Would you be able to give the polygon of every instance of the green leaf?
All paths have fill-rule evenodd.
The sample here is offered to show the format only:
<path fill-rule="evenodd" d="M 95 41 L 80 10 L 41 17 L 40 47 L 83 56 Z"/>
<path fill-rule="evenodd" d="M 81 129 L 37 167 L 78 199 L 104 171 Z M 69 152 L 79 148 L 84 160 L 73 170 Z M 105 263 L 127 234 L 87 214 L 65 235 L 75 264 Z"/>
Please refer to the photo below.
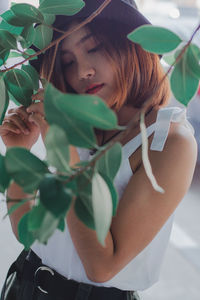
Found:
<path fill-rule="evenodd" d="M 22 199 L 24 200 L 20 200 L 17 204 L 12 205 L 9 209 L 7 214 L 6 214 L 4 218 L 9 215 L 10 215 L 23 205 L 31 200 L 29 199 Z"/>
<path fill-rule="evenodd" d="M 94 174 L 92 181 L 92 201 L 94 214 L 95 226 L 97 234 L 97 237 L 101 245 L 105 247 L 105 239 L 109 230 L 111 224 L 112 218 L 113 207 L 112 204 L 112 197 L 109 189 L 107 184 L 100 174 L 96 173 Z"/>
<path fill-rule="evenodd" d="M 27 78 L 27 74 L 24 70 L 14 69 L 7 72 L 6 73 L 4 77 L 5 83 L 8 90 L 14 97 L 18 102 L 27 107 L 32 103 L 32 101 L 31 97 L 33 93 L 33 83 L 29 76 Z"/>
<path fill-rule="evenodd" d="M 43 219 L 45 215 L 46 211 L 44 206 L 40 203 L 39 204 L 34 206 L 30 212 L 28 222 L 28 230 L 33 232 L 38 230 L 41 227 Z"/>
<path fill-rule="evenodd" d="M 9 50 L 10 49 L 17 49 L 17 44 L 16 37 L 14 35 L 7 31 L 3 29 L 0 29 L 0 43 L 1 47 L 5 47 L 4 48 Z"/>
<path fill-rule="evenodd" d="M 95 230 L 95 223 L 93 214 L 92 199 L 92 174 L 93 174 L 92 170 L 87 170 L 77 178 L 77 185 L 78 195 L 75 201 L 74 209 L 77 216 L 88 228 Z"/>
<path fill-rule="evenodd" d="M 7 110 L 9 99 L 8 101 L 8 96 L 6 90 L 4 81 L 3 77 L 0 77 L 0 125 L 1 125 L 5 115 L 5 111 Z"/>
<path fill-rule="evenodd" d="M 48 211 L 45 208 L 40 202 L 38 205 L 33 208 L 29 215 L 28 224 L 28 230 L 34 235 L 35 241 L 36 239 L 41 243 L 42 243 L 46 244 L 48 240 L 53 234 L 58 226 L 59 226 L 60 220 L 53 215 Z"/>
<path fill-rule="evenodd" d="M 74 209 L 77 216 L 87 227 L 93 230 L 95 230 L 95 224 L 93 215 L 91 199 L 89 203 L 86 202 L 86 198 L 81 197 L 77 197 L 75 202 Z M 90 209 L 88 209 L 88 207 L 90 204 Z"/>
<path fill-rule="evenodd" d="M 8 59 L 9 58 L 10 59 L 11 58 L 22 57 L 22 54 L 18 52 L 14 51 L 10 52 Z"/>
<path fill-rule="evenodd" d="M 99 173 L 105 174 L 112 180 L 114 179 L 120 167 L 122 158 L 122 147 L 120 143 L 116 143 L 97 161 L 97 169 Z M 100 153 L 97 153 L 94 158 L 95 160 L 95 157 Z"/>
<path fill-rule="evenodd" d="M 53 14 L 43 14 L 44 18 L 44 20 L 43 24 L 51 25 L 55 22 L 56 16 Z"/>
<path fill-rule="evenodd" d="M 12 10 L 7 10 L 6 12 L 1 15 L 1 16 L 6 22 L 14 27 L 23 27 L 27 25 L 27 23 L 23 20 L 22 20 L 13 13 Z"/>
<path fill-rule="evenodd" d="M 17 147 L 13 147 L 8 149 L 6 154 L 5 159 L 6 168 L 9 174 L 14 180 L 15 182 L 21 186 L 26 193 L 31 193 L 38 189 L 38 187 L 40 183 L 43 179 L 46 173 L 49 173 L 48 168 L 46 164 L 34 155 L 27 150 L 28 149 Z"/>
<path fill-rule="evenodd" d="M 42 224 L 39 230 L 37 231 L 36 236 L 36 237 L 40 243 L 48 244 L 47 243 L 48 239 L 52 236 L 59 225 L 60 220 L 53 215 L 49 212 L 47 211 L 45 214 L 44 218 L 42 220 Z"/>
<path fill-rule="evenodd" d="M 0 110 L 1 111 L 0 114 L 0 125 L 1 125 L 3 121 L 7 110 L 9 105 L 9 96 L 7 90 L 6 91 L 6 99 L 4 105 L 2 103 L 2 106 Z M 1 95 L 1 91 L 0 93 Z"/>
<path fill-rule="evenodd" d="M 171 88 L 174 95 L 177 100 L 186 106 L 193 97 L 197 91 L 198 89 L 199 84 L 199 80 L 195 77 L 194 77 L 189 68 L 187 62 L 187 49 L 186 52 L 182 58 L 176 65 L 172 73 L 170 78 Z"/>
<path fill-rule="evenodd" d="M 5 162 L 5 158 L 0 153 L 0 193 L 4 193 L 5 191 L 8 187 L 10 183 L 11 178 L 10 177 L 6 169 Z"/>
<path fill-rule="evenodd" d="M 57 96 L 57 101 L 56 101 L 58 109 L 61 111 L 67 112 L 71 116 L 79 120 L 87 123 L 97 128 L 105 129 L 106 130 L 115 128 L 117 125 L 117 118 L 114 112 L 106 105 L 102 99 L 96 96 L 71 94 L 64 94 L 60 91 Z M 57 91 L 52 85 L 48 85 L 46 93 L 53 93 Z"/>
<path fill-rule="evenodd" d="M 157 26 L 147 25 L 143 25 L 138 28 L 128 35 L 127 37 L 133 42 L 141 45 L 143 49 L 144 49 L 150 52 L 160 54 L 166 53 L 171 51 L 178 47 L 178 46 L 182 41 L 180 37 L 168 29 Z"/>
<path fill-rule="evenodd" d="M 112 198 L 112 202 L 113 208 L 112 215 L 115 216 L 116 214 L 119 200 L 118 199 L 118 194 L 111 179 L 105 174 L 105 172 L 103 173 L 99 173 L 105 181 L 110 191 L 111 196 Z"/>
<path fill-rule="evenodd" d="M 60 15 L 68 15 L 70 16 L 75 14 L 79 12 L 85 5 L 84 1 L 80 0 L 70 0 L 66 1 L 60 0 L 43 0 L 40 4 L 39 9 L 41 12 L 46 13 Z"/>
<path fill-rule="evenodd" d="M 6 61 L 9 56 L 10 50 L 4 48 L 0 46 L 0 66 L 2 66 Z"/>
<path fill-rule="evenodd" d="M 62 217 L 58 226 L 58 229 L 63 232 L 64 232 L 65 228 L 65 219 L 63 218 Z"/>
<path fill-rule="evenodd" d="M 34 42 L 35 38 L 35 28 L 34 30 L 33 25 L 29 25 L 29 26 L 24 27 L 24 29 L 21 34 L 21 36 L 25 39 L 21 41 L 21 44 L 23 48 L 27 48 L 31 46 Z"/>
<path fill-rule="evenodd" d="M 53 37 L 53 30 L 50 28 L 44 25 L 40 25 L 35 28 L 35 37 L 34 44 L 37 48 L 42 49 L 49 45 Z"/>
<path fill-rule="evenodd" d="M 37 8 L 32 5 L 23 3 L 19 3 L 19 4 L 14 5 L 11 7 L 11 11 L 21 20 L 24 20 L 22 21 L 27 23 L 25 24 L 32 23 L 38 23 L 43 22 L 44 18 L 42 14 Z"/>
<path fill-rule="evenodd" d="M 187 61 L 188 67 L 193 75 L 198 79 L 200 79 L 200 51 L 199 47 L 198 47 L 194 44 L 190 44 L 188 48 L 187 57 Z"/>
<path fill-rule="evenodd" d="M 175 61 L 175 58 L 174 53 L 170 55 L 165 55 L 163 56 L 163 60 L 169 65 L 173 65 Z"/>
<path fill-rule="evenodd" d="M 8 92 L 9 98 L 10 102 L 11 101 L 18 106 L 20 106 L 20 104 L 14 97 L 10 92 Z"/>
<path fill-rule="evenodd" d="M 70 207 L 72 200 L 72 198 L 73 194 L 71 190 L 64 186 L 62 182 L 57 180 L 53 175 L 46 175 L 42 182 L 41 182 L 39 187 L 40 195 L 40 200 L 41 202 L 48 211 L 56 217 L 59 218 L 65 216 Z"/>
<path fill-rule="evenodd" d="M 49 164 L 55 167 L 61 172 L 67 173 L 70 172 L 69 162 L 70 158 L 69 151 L 69 145 L 68 140 L 64 131 L 64 130 L 56 125 L 51 125 L 46 136 L 45 143 L 46 148 L 47 152 L 47 160 Z"/>
<path fill-rule="evenodd" d="M 32 83 L 34 90 L 38 91 L 39 87 L 39 75 L 35 68 L 30 65 L 22 65 L 22 69 L 25 73 L 26 72 L 28 78 L 29 75 L 31 82 L 32 80 Z"/>
<path fill-rule="evenodd" d="M 26 54 L 22 54 L 22 55 L 25 59 L 29 58 L 30 55 L 34 55 L 36 52 L 32 49 L 28 49 L 24 52 L 26 52 Z M 30 59 L 31 60 L 35 60 L 39 58 L 36 56 Z M 26 55 L 27 54 L 29 55 Z"/>
<path fill-rule="evenodd" d="M 54 232 L 59 225 L 60 224 L 60 220 L 55 218 L 52 214 L 45 210 L 45 209 L 41 203 L 37 204 L 33 209 L 23 216 L 18 225 L 19 238 L 20 242 L 26 247 L 24 248 L 28 250 L 35 241 L 35 240 L 39 240 L 39 242 L 47 244 L 48 239 Z"/>
<path fill-rule="evenodd" d="M 164 58 L 164 60 L 167 64 L 172 65 L 176 62 L 177 57 L 178 57 L 182 50 L 183 49 L 179 49 L 175 51 L 170 55 L 164 55 L 163 60 Z"/>
<path fill-rule="evenodd" d="M 23 30 L 23 27 L 18 27 L 8 24 L 5 20 L 1 20 L 3 21 L 0 23 L 0 28 L 6 30 L 15 35 L 20 35 Z"/>
<path fill-rule="evenodd" d="M 28 212 L 21 218 L 18 224 L 18 228 L 19 240 L 24 246 L 26 251 L 27 250 L 28 250 L 34 242 L 35 240 L 34 234 L 29 231 L 28 228 L 28 221 L 30 213 L 31 212 Z"/>
<path fill-rule="evenodd" d="M 61 93 L 61 92 L 49 84 L 48 83 L 46 90 L 45 89 L 44 103 L 45 115 L 47 120 L 50 125 L 55 124 L 64 129 L 67 135 L 70 144 L 81 147 L 89 148 L 92 147 L 98 147 L 95 142 L 96 141 L 94 133 L 91 126 L 84 123 L 76 119 L 71 113 L 66 110 L 64 112 L 63 108 L 59 109 L 58 102 L 68 99 L 66 94 Z M 78 118 L 78 112 L 77 115 Z"/>

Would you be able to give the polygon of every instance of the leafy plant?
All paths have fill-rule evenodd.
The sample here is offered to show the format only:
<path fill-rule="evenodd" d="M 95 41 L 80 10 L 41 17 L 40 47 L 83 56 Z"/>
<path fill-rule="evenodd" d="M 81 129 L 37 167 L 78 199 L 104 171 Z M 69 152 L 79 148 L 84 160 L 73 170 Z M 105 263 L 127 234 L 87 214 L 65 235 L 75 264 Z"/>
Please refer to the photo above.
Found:
<path fill-rule="evenodd" d="M 107 130 L 127 128 L 118 126 L 116 115 L 105 104 L 100 98 L 88 95 L 63 94 L 50 83 L 45 83 L 44 103 L 45 115 L 50 127 L 45 142 L 47 152 L 46 161 L 41 160 L 24 148 L 16 147 L 8 149 L 5 156 L 0 155 L 0 192 L 4 194 L 13 179 L 27 193 L 38 191 L 33 209 L 23 216 L 19 224 L 19 238 L 27 250 L 36 240 L 45 244 L 56 229 L 64 231 L 66 215 L 73 202 L 76 215 L 85 225 L 96 231 L 99 242 L 103 245 L 113 217 L 116 213 L 118 202 L 118 195 L 113 182 L 121 164 L 122 156 L 121 143 L 115 143 L 100 147 L 97 145 L 94 130 L 96 128 Z M 36 70 L 29 64 L 24 64 L 25 62 L 35 58 L 48 48 L 56 44 L 51 43 L 54 29 L 52 25 L 57 14 L 73 15 L 79 12 L 84 6 L 84 0 L 41 0 L 38 8 L 28 4 L 13 4 L 9 10 L 0 16 L 3 20 L 0 25 L 0 65 L 2 69 L 0 73 L 0 125 L 4 119 L 10 99 L 18 105 L 29 106 L 32 102 L 31 95 L 38 90 L 40 77 Z M 167 53 L 166 60 L 171 54 L 171 88 L 176 98 L 186 106 L 196 93 L 200 77 L 200 49 L 192 43 L 192 39 L 186 44 L 174 33 L 164 28 L 144 25 L 127 36 L 132 42 L 139 43 L 145 50 L 159 54 Z M 82 161 L 74 167 L 69 165 L 69 145 L 85 148 L 97 148 L 97 153 L 91 161 Z M 21 57 L 22 61 L 13 67 L 7 68 L 6 63 L 9 57 Z M 10 214 L 30 199 L 21 199 L 21 201 L 12 207 L 8 212 Z M 42 50 L 36 52 L 30 48 L 31 44 Z M 93 18 L 89 17 L 88 22 Z"/>

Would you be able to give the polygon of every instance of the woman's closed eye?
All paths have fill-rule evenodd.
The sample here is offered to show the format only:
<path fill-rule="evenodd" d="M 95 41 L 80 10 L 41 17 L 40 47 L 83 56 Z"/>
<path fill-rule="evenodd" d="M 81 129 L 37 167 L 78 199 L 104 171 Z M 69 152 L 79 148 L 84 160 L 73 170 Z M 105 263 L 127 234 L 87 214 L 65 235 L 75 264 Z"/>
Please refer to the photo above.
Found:
<path fill-rule="evenodd" d="M 102 43 L 93 48 L 88 51 L 88 53 L 96 52 L 97 51 L 101 49 L 102 47 Z"/>
<path fill-rule="evenodd" d="M 90 53 L 94 53 L 100 50 L 102 47 L 103 46 L 102 43 L 96 46 L 97 47 L 92 48 L 86 52 Z M 75 62 L 72 60 L 68 62 L 64 62 L 63 66 L 65 67 L 63 68 L 69 67 Z"/>
<path fill-rule="evenodd" d="M 71 62 L 64 62 L 63 67 L 65 68 L 71 66 L 73 63 L 73 61 L 69 61 Z"/>

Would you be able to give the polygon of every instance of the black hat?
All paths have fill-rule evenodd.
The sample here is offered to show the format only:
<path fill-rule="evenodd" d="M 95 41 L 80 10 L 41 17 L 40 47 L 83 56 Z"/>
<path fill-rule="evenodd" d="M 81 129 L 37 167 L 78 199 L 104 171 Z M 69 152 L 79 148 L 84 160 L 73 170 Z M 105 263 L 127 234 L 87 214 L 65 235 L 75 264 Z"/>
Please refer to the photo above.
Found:
<path fill-rule="evenodd" d="M 105 8 L 95 19 L 116 21 L 122 24 L 124 29 L 124 33 L 127 34 L 131 32 L 135 29 L 142 25 L 151 24 L 138 10 L 134 0 L 112 0 Z M 84 0 L 85 4 L 84 8 L 80 12 L 75 15 L 71 16 L 61 15 L 57 15 L 53 27 L 59 29 L 63 29 L 65 25 L 77 18 L 84 19 L 88 17 L 95 11 L 103 4 L 105 0 Z M 31 65 L 33 65 L 38 71 L 42 60 L 44 54 L 40 54 L 37 60 L 30 61 Z M 38 51 L 37 47 L 32 46 L 30 47 L 36 51 Z"/>

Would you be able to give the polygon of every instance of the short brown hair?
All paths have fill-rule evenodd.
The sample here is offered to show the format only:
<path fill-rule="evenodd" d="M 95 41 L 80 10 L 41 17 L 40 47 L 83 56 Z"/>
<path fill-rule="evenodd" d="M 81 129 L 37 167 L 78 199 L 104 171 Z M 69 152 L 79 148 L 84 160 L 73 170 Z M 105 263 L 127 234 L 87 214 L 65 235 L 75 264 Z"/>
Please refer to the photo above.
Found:
<path fill-rule="evenodd" d="M 160 63 L 160 59 L 158 55 L 147 52 L 139 45 L 135 44 L 128 40 L 124 32 L 123 26 L 116 22 L 107 20 L 104 22 L 98 20 L 94 20 L 87 25 L 95 38 L 104 45 L 103 49 L 104 53 L 108 58 L 112 66 L 114 71 L 117 89 L 115 94 L 109 102 L 109 106 L 113 109 L 117 111 L 125 104 L 130 105 L 136 108 L 140 108 L 149 97 L 153 95 L 151 105 L 160 107 L 167 105 L 170 94 L 169 80 L 166 78 L 162 83 L 159 88 L 157 88 L 164 75 L 164 72 Z M 64 92 L 76 93 L 65 80 L 60 57 L 60 46 L 59 46 L 54 69 L 52 76 L 51 81 L 57 88 Z M 49 72 L 51 62 L 54 49 L 53 47 L 45 55 L 41 70 L 41 75 L 46 78 Z M 67 25 L 64 29 L 67 29 Z"/>

